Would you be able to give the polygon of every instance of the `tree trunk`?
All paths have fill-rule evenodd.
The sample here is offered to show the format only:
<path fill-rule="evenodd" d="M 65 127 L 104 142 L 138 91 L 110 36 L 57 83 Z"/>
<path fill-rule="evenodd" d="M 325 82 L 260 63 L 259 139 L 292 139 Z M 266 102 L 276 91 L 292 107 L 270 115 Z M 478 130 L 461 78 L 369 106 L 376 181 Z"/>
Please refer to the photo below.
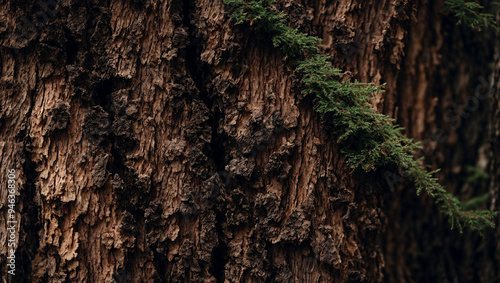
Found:
<path fill-rule="evenodd" d="M 499 260 L 492 250 L 500 235 L 488 230 L 484 240 L 473 234 L 453 232 L 430 199 L 417 197 L 409 182 L 398 182 L 397 172 L 380 170 L 371 174 L 349 170 L 334 138 L 315 113 L 312 98 L 300 94 L 300 85 L 292 67 L 272 45 L 269 36 L 247 25 L 235 26 L 223 1 L 126 1 L 28 1 L 0 0 L 0 121 L 1 185 L 8 183 L 10 169 L 16 169 L 16 276 L 7 275 L 9 247 L 0 246 L 1 275 L 8 282 L 403 282 L 447 280 L 463 282 L 498 281 Z M 323 53 L 332 55 L 332 65 L 349 72 L 346 77 L 386 85 L 386 92 L 373 101 L 380 111 L 399 120 L 409 136 L 425 141 L 423 154 L 434 167 L 443 167 L 439 177 L 449 190 L 466 198 L 488 191 L 487 180 L 466 181 L 468 165 L 488 170 L 488 124 L 500 121 L 499 116 L 489 117 L 488 96 L 477 89 L 489 80 L 488 64 L 493 61 L 493 47 L 486 34 L 455 26 L 455 19 L 443 15 L 443 1 L 278 1 L 277 8 L 288 14 L 291 26 L 323 38 Z M 0 190 L 0 241 L 8 242 L 8 199 L 6 190 Z M 491 195 L 498 195 L 498 187 L 491 186 Z"/>

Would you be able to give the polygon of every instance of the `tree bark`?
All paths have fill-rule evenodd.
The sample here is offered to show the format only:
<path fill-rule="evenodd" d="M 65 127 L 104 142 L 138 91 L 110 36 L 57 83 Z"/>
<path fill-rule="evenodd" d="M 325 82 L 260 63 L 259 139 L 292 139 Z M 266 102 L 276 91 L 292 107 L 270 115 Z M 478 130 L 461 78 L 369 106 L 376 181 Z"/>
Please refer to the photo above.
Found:
<path fill-rule="evenodd" d="M 347 167 L 333 136 L 314 111 L 313 99 L 300 94 L 300 84 L 291 64 L 272 45 L 269 36 L 246 25 L 235 26 L 223 1 L 142 1 L 134 0 L 41 2 L 0 0 L 0 133 L 1 173 L 15 168 L 17 181 L 16 216 L 17 222 L 16 276 L 7 276 L 7 246 L 0 246 L 1 273 L 5 282 L 403 282 L 449 280 L 492 282 L 498 280 L 499 260 L 492 251 L 500 236 L 488 230 L 485 240 L 467 232 L 451 231 L 431 199 L 417 197 L 409 182 L 394 182 L 397 172 L 382 169 L 374 173 L 354 172 Z M 467 165 L 488 169 L 488 124 L 500 120 L 489 116 L 488 97 L 470 98 L 491 72 L 484 67 L 494 60 L 492 43 L 483 40 L 487 35 L 456 26 L 453 18 L 443 15 L 443 1 L 285 1 L 278 1 L 277 8 L 288 14 L 291 26 L 323 38 L 323 52 L 332 56 L 332 64 L 348 72 L 345 78 L 387 85 L 385 94 L 377 96 L 373 104 L 384 114 L 397 118 L 409 136 L 425 141 L 423 154 L 434 167 L 443 167 L 439 180 L 450 190 L 467 198 L 488 191 L 488 182 L 466 183 Z M 7 192 L 0 190 L 0 240 L 7 242 Z M 1 185 L 8 183 L 8 173 L 0 174 Z M 498 195 L 498 187 L 491 186 L 491 195 Z"/>

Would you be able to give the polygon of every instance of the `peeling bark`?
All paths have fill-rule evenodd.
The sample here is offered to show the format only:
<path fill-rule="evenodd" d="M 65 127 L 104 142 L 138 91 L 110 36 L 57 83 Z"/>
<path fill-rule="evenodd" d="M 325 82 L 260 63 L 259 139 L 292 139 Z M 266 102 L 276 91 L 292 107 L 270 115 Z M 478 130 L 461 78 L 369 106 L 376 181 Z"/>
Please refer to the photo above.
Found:
<path fill-rule="evenodd" d="M 0 91 L 0 148 L 2 173 L 13 167 L 18 171 L 17 217 L 21 228 L 18 232 L 17 266 L 19 275 L 9 280 L 44 282 L 397 282 L 445 279 L 458 274 L 473 274 L 470 280 L 491 275 L 482 269 L 460 271 L 486 249 L 473 250 L 481 242 L 473 235 L 458 236 L 450 231 L 429 199 L 419 200 L 409 186 L 401 186 L 392 195 L 382 172 L 368 174 L 349 170 L 332 136 L 314 111 L 312 98 L 302 96 L 293 69 L 272 46 L 269 37 L 246 26 L 234 26 L 222 1 L 62 1 L 45 8 L 35 1 L 5 1 L 0 1 Z M 467 195 L 475 190 L 457 178 L 465 171 L 446 164 L 481 164 L 486 132 L 477 126 L 489 123 L 484 104 L 457 130 L 442 117 L 453 101 L 466 102 L 467 94 L 474 90 L 474 76 L 484 75 L 484 69 L 468 66 L 486 64 L 493 53 L 490 46 L 482 43 L 484 54 L 475 54 L 480 37 L 457 26 L 440 12 L 443 3 L 428 1 L 278 1 L 278 8 L 288 13 L 292 27 L 323 37 L 324 53 L 332 55 L 332 63 L 363 82 L 386 83 L 386 92 L 374 101 L 380 111 L 398 118 L 410 136 L 426 140 L 437 126 L 450 136 L 443 142 L 424 143 L 431 162 L 445 168 L 440 177 L 450 190 Z M 0 220 L 6 221 L 6 191 L 0 190 Z M 1 274 L 6 274 L 6 247 L 0 247 Z M 464 261 L 457 261 L 450 255 L 463 245 Z M 7 240 L 4 224 L 0 228 L 0 241 Z M 0 174 L 0 181 L 5 185 L 7 174 Z M 40 20 L 33 20 L 36 13 L 46 15 Z M 449 84 L 450 77 L 459 84 Z"/>

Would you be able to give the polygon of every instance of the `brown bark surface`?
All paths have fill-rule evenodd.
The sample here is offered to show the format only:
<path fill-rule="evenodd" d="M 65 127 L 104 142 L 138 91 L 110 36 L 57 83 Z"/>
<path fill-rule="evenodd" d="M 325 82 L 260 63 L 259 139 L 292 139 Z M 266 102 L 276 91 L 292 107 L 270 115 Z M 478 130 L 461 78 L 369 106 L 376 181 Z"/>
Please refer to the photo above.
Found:
<path fill-rule="evenodd" d="M 3 281 L 24 282 L 426 282 L 459 278 L 461 282 L 493 282 L 500 275 L 491 248 L 496 240 L 491 231 L 483 241 L 474 234 L 451 232 L 431 200 L 418 198 L 408 183 L 398 183 L 393 193 L 384 176 L 393 169 L 369 174 L 348 169 L 333 136 L 314 111 L 312 97 L 303 97 L 293 68 L 271 44 L 269 36 L 245 26 L 234 26 L 222 1 L 140 1 L 122 0 L 100 1 L 56 1 L 48 6 L 39 1 L 0 1 L 0 173 L 14 167 L 18 173 L 16 272 L 16 277 L 6 277 L 7 246 L 0 246 L 0 272 Z M 487 167 L 488 110 L 486 99 L 457 127 L 449 108 L 465 105 L 479 83 L 474 78 L 488 78 L 487 64 L 492 61 L 493 47 L 479 34 L 455 24 L 452 18 L 443 16 L 441 1 L 286 1 L 279 1 L 277 7 L 289 15 L 291 26 L 323 38 L 324 53 L 332 55 L 332 63 L 363 82 L 386 83 L 386 92 L 374 101 L 381 112 L 397 118 L 411 136 L 424 141 L 425 153 L 434 166 L 444 167 L 440 177 L 448 189 L 468 197 L 487 191 L 486 185 L 465 183 L 466 165 Z M 6 242 L 7 195 L 0 189 L 0 241 Z M 7 172 L 0 174 L 1 185 L 7 184 Z"/>

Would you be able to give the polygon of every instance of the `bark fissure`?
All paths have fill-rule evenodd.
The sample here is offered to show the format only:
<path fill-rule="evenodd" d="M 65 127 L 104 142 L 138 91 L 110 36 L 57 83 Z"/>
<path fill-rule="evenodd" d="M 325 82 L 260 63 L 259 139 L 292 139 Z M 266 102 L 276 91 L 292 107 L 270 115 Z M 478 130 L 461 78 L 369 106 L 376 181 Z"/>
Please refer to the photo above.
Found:
<path fill-rule="evenodd" d="M 22 155 L 24 160 L 22 168 L 25 178 L 23 185 L 25 189 L 19 203 L 23 203 L 23 210 L 21 214 L 23 225 L 21 229 L 23 232 L 22 238 L 19 242 L 19 247 L 21 247 L 20 258 L 20 267 L 18 273 L 21 274 L 26 274 L 26 279 L 31 280 L 33 272 L 33 267 L 32 263 L 39 247 L 39 237 L 38 233 L 41 227 L 40 222 L 40 199 L 35 182 L 38 175 L 36 171 L 36 166 L 31 159 L 31 152 L 28 146 L 30 145 L 29 136 L 25 133 L 24 138 L 24 143 Z M 28 113 L 31 113 L 32 106 Z"/>
<path fill-rule="evenodd" d="M 227 256 L 228 249 L 225 238 L 224 240 L 223 237 L 224 233 L 222 227 L 224 221 L 224 216 L 222 212 L 218 212 L 216 215 L 215 222 L 216 234 L 218 238 L 219 243 L 213 250 L 211 256 L 211 262 L 209 272 L 214 276 L 218 283 L 225 283 L 225 266 L 228 261 Z"/>
<path fill-rule="evenodd" d="M 201 59 L 201 55 L 204 43 L 197 26 L 191 22 L 196 16 L 196 5 L 194 1 L 183 1 L 183 24 L 186 29 L 188 43 L 186 49 L 186 69 L 189 75 L 193 80 L 198 91 L 198 97 L 204 104 L 209 111 L 209 117 L 205 123 L 210 129 L 210 140 L 203 149 L 204 153 L 208 156 L 208 162 L 213 162 L 216 176 L 224 175 L 226 163 L 225 160 L 224 138 L 219 132 L 219 123 L 223 119 L 223 115 L 219 108 L 218 97 L 211 92 L 208 88 L 212 83 L 212 74 L 210 69 Z M 216 239 L 206 239 L 218 243 L 212 250 L 208 270 L 215 278 L 219 282 L 225 282 L 225 266 L 227 262 L 227 247 L 222 226 L 225 218 L 223 211 L 219 211 L 214 202 L 221 193 L 221 186 L 225 184 L 215 184 L 212 192 L 202 200 L 203 204 L 201 214 L 209 218 L 211 214 L 215 213 L 214 222 L 207 225 L 214 225 Z"/>

